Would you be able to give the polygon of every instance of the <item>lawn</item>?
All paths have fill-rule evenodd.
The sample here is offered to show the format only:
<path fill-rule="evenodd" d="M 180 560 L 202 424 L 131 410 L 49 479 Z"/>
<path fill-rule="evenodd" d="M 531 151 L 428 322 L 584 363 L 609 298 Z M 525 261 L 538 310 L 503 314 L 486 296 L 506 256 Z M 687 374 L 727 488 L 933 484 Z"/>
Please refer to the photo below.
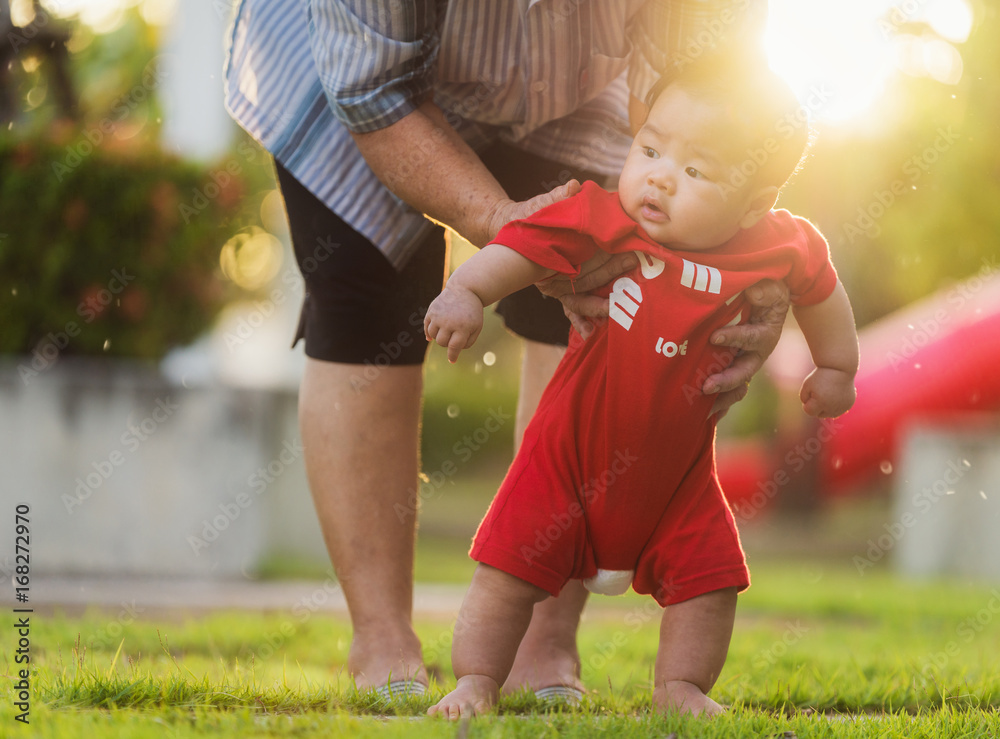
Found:
<path fill-rule="evenodd" d="M 432 696 L 393 706 L 354 692 L 342 671 L 351 632 L 345 619 L 321 613 L 221 611 L 209 614 L 144 613 L 135 618 L 95 611 L 76 616 L 36 613 L 32 620 L 32 702 L 29 728 L 15 724 L 13 640 L 5 639 L 0 654 L 6 670 L 0 713 L 0 734 L 48 737 L 327 736 L 555 736 L 726 737 L 730 736 L 961 737 L 1000 736 L 1000 590 L 987 585 L 906 582 L 872 569 L 862 575 L 843 561 L 761 561 L 754 566 L 754 585 L 742 598 L 729 659 L 712 696 L 733 707 L 728 715 L 708 721 L 657 715 L 650 710 L 648 691 L 657 635 L 658 610 L 647 597 L 592 598 L 580 635 L 584 679 L 590 693 L 577 709 L 547 710 L 527 694 L 504 699 L 497 715 L 474 720 L 467 728 L 421 717 Z M 449 662 L 450 622 L 440 618 L 417 621 L 428 663 L 439 677 L 433 695 L 453 684 Z"/>

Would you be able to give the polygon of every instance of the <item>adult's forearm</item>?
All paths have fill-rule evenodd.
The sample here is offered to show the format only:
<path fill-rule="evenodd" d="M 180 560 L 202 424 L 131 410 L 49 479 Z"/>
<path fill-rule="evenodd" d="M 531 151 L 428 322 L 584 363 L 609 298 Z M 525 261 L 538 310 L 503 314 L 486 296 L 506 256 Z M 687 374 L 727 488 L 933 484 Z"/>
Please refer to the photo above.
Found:
<path fill-rule="evenodd" d="M 492 239 L 500 225 L 496 214 L 511 202 L 503 189 L 474 152 L 448 124 L 438 107 L 429 101 L 422 104 L 412 113 L 386 128 L 367 133 L 353 134 L 354 140 L 374 173 L 397 196 L 432 219 L 451 227 L 475 245 L 482 246 Z"/>

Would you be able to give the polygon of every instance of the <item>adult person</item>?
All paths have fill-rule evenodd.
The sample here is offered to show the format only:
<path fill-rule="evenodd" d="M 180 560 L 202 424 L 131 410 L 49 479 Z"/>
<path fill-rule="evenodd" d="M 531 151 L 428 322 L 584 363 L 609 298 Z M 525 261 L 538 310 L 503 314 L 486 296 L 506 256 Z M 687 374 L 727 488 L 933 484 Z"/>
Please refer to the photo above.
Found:
<path fill-rule="evenodd" d="M 443 284 L 446 250 L 440 222 L 482 247 L 504 224 L 577 191 L 580 179 L 603 179 L 619 170 L 630 144 L 629 116 L 642 121 L 641 100 L 661 72 L 716 43 L 728 43 L 758 30 L 761 3 L 756 0 L 534 0 L 439 0 L 243 0 L 236 7 L 226 67 L 227 106 L 234 118 L 273 155 L 306 291 L 299 331 L 307 357 L 298 406 L 307 473 L 324 538 L 350 610 L 353 632 L 347 667 L 357 686 L 421 693 L 428 679 L 411 619 L 415 518 L 412 512 L 417 482 L 423 356 L 422 315 Z M 571 586 L 558 598 L 539 604 L 504 689 L 528 686 L 543 696 L 581 689 L 575 635 L 586 592 Z M 517 438 L 562 353 L 569 327 L 560 304 L 531 288 L 507 299 L 498 308 L 508 327 L 525 339 Z M 707 380 L 703 391 L 720 393 L 720 408 L 741 396 L 750 377 L 777 340 L 785 309 L 779 290 L 752 291 L 764 308 L 755 326 L 729 329 L 717 340 L 747 350 L 738 365 Z M 575 286 L 577 293 L 593 288 L 635 264 L 629 258 L 593 267 Z M 606 301 L 564 295 L 567 308 L 591 316 L 606 310 Z"/>

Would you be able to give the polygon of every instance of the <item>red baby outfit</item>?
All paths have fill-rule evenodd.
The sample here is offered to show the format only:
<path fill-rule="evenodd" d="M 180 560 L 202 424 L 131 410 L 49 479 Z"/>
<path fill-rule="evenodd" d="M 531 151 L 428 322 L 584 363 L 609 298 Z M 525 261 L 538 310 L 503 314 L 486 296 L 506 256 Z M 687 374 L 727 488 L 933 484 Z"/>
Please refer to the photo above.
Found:
<path fill-rule="evenodd" d="M 654 242 L 622 209 L 617 196 L 588 181 L 579 194 L 503 228 L 494 241 L 512 248 L 538 264 L 572 276 L 596 251 L 640 253 L 640 267 L 617 279 L 610 288 L 610 318 L 584 342 L 575 334 L 527 429 L 519 451 L 477 533 L 470 553 L 472 558 L 534 584 L 556 596 L 568 579 L 593 577 L 600 570 L 635 570 L 632 587 L 666 605 L 726 587 L 748 588 L 749 576 L 735 523 L 716 476 L 714 454 L 715 420 L 707 417 L 715 399 L 700 392 L 706 377 L 730 365 L 734 351 L 709 344 L 710 333 L 723 326 L 747 321 L 750 309 L 741 292 L 765 277 L 786 282 L 797 305 L 820 303 L 832 293 L 837 279 L 824 238 L 810 223 L 783 210 L 773 211 L 720 247 L 700 252 L 673 251 Z"/>

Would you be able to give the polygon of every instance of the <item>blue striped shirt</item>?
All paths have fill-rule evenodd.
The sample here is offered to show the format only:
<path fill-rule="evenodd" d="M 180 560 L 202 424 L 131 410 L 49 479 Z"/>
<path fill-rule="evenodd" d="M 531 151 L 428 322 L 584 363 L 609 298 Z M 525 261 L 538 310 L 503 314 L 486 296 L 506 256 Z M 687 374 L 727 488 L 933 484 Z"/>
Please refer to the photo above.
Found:
<path fill-rule="evenodd" d="M 629 90 L 641 100 L 658 77 L 729 36 L 745 32 L 766 0 L 287 0 L 239 0 L 227 42 L 226 105 L 231 115 L 307 188 L 351 226 L 375 244 L 398 269 L 431 224 L 383 186 L 367 166 L 349 134 L 380 129 L 404 117 L 431 96 L 465 140 L 478 149 L 498 139 L 554 161 L 600 174 L 617 175 L 631 142 L 626 116 Z"/>

